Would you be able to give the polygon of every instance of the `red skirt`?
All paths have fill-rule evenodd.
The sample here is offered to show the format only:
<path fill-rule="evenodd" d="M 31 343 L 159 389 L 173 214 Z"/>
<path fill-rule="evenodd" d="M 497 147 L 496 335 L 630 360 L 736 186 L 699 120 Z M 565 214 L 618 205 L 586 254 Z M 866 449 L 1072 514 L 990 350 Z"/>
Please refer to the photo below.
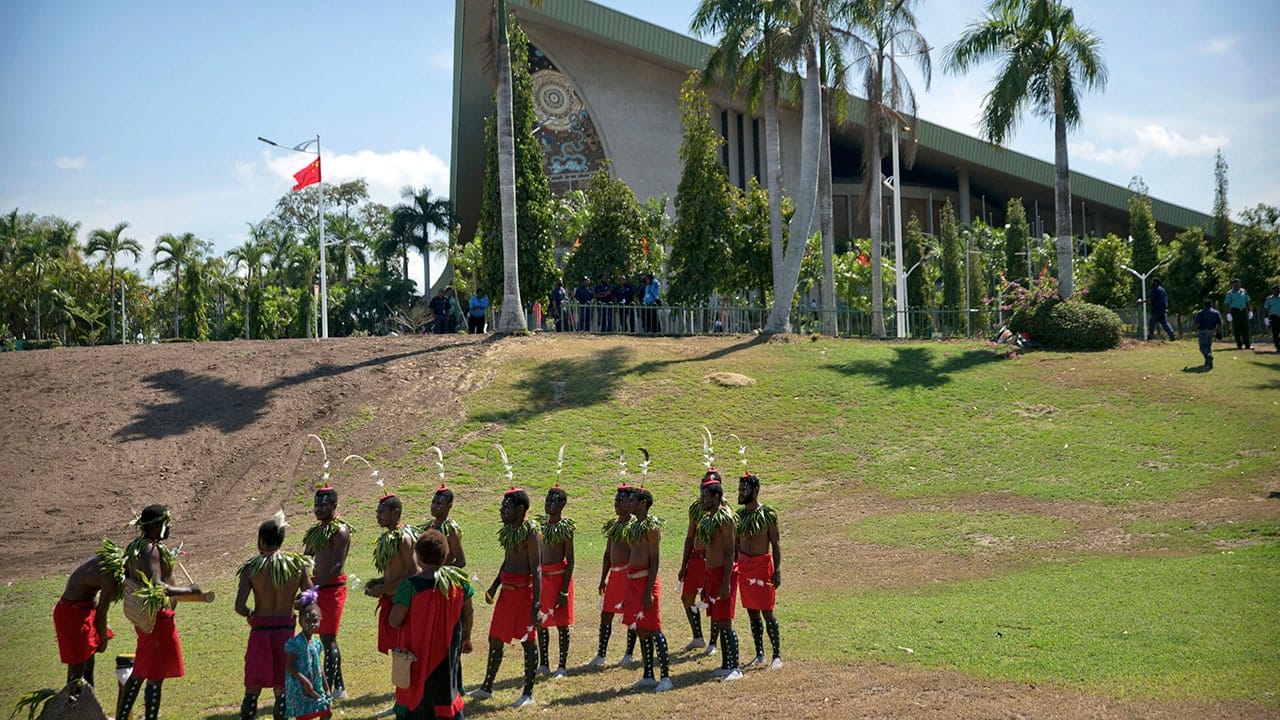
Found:
<path fill-rule="evenodd" d="M 542 579 L 541 612 L 548 614 L 541 623 L 542 627 L 551 627 L 572 626 L 574 622 L 574 586 L 571 581 L 565 588 L 566 572 L 568 563 L 566 559 L 556 563 L 542 565 Z M 557 607 L 561 590 L 568 590 L 564 607 Z"/>
<path fill-rule="evenodd" d="M 318 632 L 323 635 L 336 635 L 339 631 L 348 591 L 346 580 L 346 575 L 340 575 L 331 582 L 317 587 L 317 599 L 316 604 L 321 613 L 321 620 Z"/>
<path fill-rule="evenodd" d="M 502 585 L 491 621 L 489 635 L 506 643 L 537 639 L 535 629 L 530 622 L 533 604 L 532 574 L 515 574 L 503 572 L 498 576 Z"/>
<path fill-rule="evenodd" d="M 694 595 L 704 587 L 706 569 L 705 554 L 694 550 L 690 556 L 686 568 L 685 578 L 682 584 L 681 593 L 685 596 Z"/>
<path fill-rule="evenodd" d="M 755 556 L 740 554 L 738 563 L 739 575 L 739 591 L 744 609 L 751 610 L 764 610 L 771 611 L 775 608 L 776 592 L 772 582 L 774 567 L 772 553 Z"/>
<path fill-rule="evenodd" d="M 184 675 L 183 658 L 173 610 L 165 609 L 157 613 L 154 627 L 152 633 L 144 633 L 135 626 L 135 630 L 138 636 L 135 654 L 133 676 L 145 680 L 163 680 L 167 678 L 180 677 Z"/>
<path fill-rule="evenodd" d="M 94 655 L 104 639 L 99 637 L 96 626 L 96 609 L 93 601 L 76 602 L 60 599 L 54 607 L 53 618 L 61 662 L 65 664 L 77 664 L 86 662 Z"/>
<path fill-rule="evenodd" d="M 602 602 L 602 612 L 610 614 L 618 614 L 622 612 L 627 594 L 628 584 L 626 575 L 629 567 L 626 563 L 610 567 Z"/>
<path fill-rule="evenodd" d="M 661 631 L 660 599 L 661 595 L 660 580 L 655 579 L 653 589 L 653 599 L 649 608 L 643 608 L 643 602 L 647 589 L 648 579 L 647 575 L 642 577 L 627 577 L 628 589 L 622 617 L 622 624 L 630 629 L 633 625 L 636 630 L 646 630 Z M 632 572 L 641 571 L 633 568 Z"/>
<path fill-rule="evenodd" d="M 724 576 L 725 567 L 711 568 L 707 569 L 705 593 L 709 606 L 709 613 L 713 621 L 719 621 L 732 620 L 736 610 L 738 579 L 738 569 L 736 563 L 730 570 L 729 597 L 725 598 L 716 597 L 720 592 Z"/>
<path fill-rule="evenodd" d="M 390 626 L 389 617 L 393 602 L 393 597 L 386 595 L 380 595 L 378 602 L 378 635 L 377 640 L 379 652 L 384 654 L 397 647 L 399 629 Z"/>

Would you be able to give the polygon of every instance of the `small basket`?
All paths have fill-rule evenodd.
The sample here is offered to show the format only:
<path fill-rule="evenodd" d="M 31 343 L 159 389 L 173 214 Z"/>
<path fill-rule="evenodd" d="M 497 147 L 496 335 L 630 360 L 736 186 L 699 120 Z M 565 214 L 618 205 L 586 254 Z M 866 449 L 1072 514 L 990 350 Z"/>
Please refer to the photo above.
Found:
<path fill-rule="evenodd" d="M 408 689 L 412 684 L 412 667 L 417 658 L 413 653 L 405 649 L 393 649 L 391 653 L 392 663 L 391 675 L 394 686 L 400 689 Z"/>
<path fill-rule="evenodd" d="M 132 577 L 127 577 L 123 582 L 122 604 L 125 617 L 137 627 L 139 631 L 150 634 L 153 630 L 156 618 L 155 613 L 147 610 L 142 599 L 135 594 L 142 589 L 142 584 Z"/>

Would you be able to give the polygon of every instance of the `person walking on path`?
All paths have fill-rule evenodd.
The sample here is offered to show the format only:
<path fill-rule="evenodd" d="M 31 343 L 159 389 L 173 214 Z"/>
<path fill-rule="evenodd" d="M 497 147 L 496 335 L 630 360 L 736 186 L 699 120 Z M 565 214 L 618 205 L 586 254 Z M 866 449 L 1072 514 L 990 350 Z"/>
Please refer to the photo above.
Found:
<path fill-rule="evenodd" d="M 1277 353 L 1280 353 L 1280 283 L 1271 287 L 1272 293 L 1263 301 L 1263 307 L 1266 323 L 1269 327 L 1271 331 L 1274 346 Z"/>
<path fill-rule="evenodd" d="M 1232 332 L 1238 349 L 1252 349 L 1249 321 L 1252 317 L 1250 299 L 1247 292 L 1242 286 L 1240 278 L 1232 280 L 1232 290 L 1227 292 L 1224 303 L 1228 320 L 1231 324 Z"/>
<path fill-rule="evenodd" d="M 485 322 L 490 302 L 482 288 L 477 288 L 475 292 L 469 301 L 468 324 L 470 334 L 481 334 L 484 332 Z"/>
<path fill-rule="evenodd" d="M 1175 334 L 1167 318 L 1168 304 L 1168 298 L 1167 293 L 1162 284 L 1161 278 L 1154 276 L 1151 280 L 1151 292 L 1147 302 L 1148 310 L 1150 319 L 1147 340 L 1151 339 L 1161 328 L 1166 332 L 1170 341 L 1175 340 Z"/>
<path fill-rule="evenodd" d="M 1194 316 L 1193 322 L 1198 331 L 1199 348 L 1205 360 L 1203 367 L 1209 370 L 1213 369 L 1212 345 L 1215 335 L 1223 322 L 1220 313 L 1212 307 L 1212 300 L 1206 299 L 1203 304 L 1203 308 Z"/>

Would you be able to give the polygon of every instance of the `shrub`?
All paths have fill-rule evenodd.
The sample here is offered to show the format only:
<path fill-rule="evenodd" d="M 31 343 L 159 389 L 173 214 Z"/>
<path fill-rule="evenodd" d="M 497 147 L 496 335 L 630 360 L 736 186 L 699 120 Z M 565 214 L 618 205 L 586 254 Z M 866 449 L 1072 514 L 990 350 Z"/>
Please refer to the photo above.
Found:
<path fill-rule="evenodd" d="M 1051 348 L 1067 350 L 1101 350 L 1114 348 L 1119 345 L 1122 332 L 1122 322 L 1114 311 L 1095 304 L 1071 300 L 1053 304 L 1048 310 L 1044 329 L 1043 342 Z"/>
<path fill-rule="evenodd" d="M 46 338 L 42 339 L 28 339 L 23 342 L 23 349 L 36 350 L 57 348 L 62 346 L 61 342 L 56 338 Z"/>

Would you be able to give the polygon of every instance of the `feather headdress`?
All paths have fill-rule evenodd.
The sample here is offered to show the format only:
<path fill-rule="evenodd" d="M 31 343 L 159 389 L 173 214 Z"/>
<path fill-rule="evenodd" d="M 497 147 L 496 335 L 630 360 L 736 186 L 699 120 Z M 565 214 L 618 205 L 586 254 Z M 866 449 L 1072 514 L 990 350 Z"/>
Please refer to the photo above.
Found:
<path fill-rule="evenodd" d="M 366 459 L 358 455 L 352 454 L 345 457 L 342 462 L 344 465 L 348 462 L 354 459 L 363 462 L 370 471 L 370 476 L 374 481 L 375 485 L 379 487 L 385 487 L 385 483 L 379 476 L 379 471 Z"/>

